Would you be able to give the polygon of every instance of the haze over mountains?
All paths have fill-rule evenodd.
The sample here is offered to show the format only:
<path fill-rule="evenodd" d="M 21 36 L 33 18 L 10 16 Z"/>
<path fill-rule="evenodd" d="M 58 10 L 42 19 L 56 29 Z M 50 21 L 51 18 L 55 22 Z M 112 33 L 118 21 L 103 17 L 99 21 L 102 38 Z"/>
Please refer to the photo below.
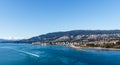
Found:
<path fill-rule="evenodd" d="M 0 40 L 1 44 L 3 42 L 13 42 L 13 40 L 1 39 Z M 14 41 L 15 41 L 15 40 L 14 39 Z"/>

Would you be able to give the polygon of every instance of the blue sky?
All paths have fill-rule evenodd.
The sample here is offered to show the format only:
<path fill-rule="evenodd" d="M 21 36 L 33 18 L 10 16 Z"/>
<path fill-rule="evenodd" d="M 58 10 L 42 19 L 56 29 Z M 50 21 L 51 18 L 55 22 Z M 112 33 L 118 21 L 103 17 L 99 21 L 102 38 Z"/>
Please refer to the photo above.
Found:
<path fill-rule="evenodd" d="M 114 29 L 120 29 L 120 0 L 0 0 L 0 38 L 27 38 L 43 34 L 51 32 L 62 31 L 74 30 L 78 30 L 82 29 L 85 30 L 92 29 L 90 30 L 103 29 L 107 30 Z"/>

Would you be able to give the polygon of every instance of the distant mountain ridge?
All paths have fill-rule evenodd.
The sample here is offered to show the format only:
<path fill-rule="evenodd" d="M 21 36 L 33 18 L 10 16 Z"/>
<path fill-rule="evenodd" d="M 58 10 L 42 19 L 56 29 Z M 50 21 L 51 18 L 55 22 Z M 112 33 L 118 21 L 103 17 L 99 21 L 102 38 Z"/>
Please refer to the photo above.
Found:
<path fill-rule="evenodd" d="M 29 39 L 26 39 L 14 41 L 7 40 L 9 41 L 3 41 L 5 42 L 9 42 L 22 43 L 26 43 L 39 42 L 51 42 L 64 41 L 73 41 L 80 40 L 82 35 L 91 35 L 104 34 L 120 34 L 120 30 L 72 30 L 72 31 L 58 32 L 49 33 L 37 36 L 33 37 Z M 87 37 L 85 36 L 83 37 L 81 38 L 84 39 Z"/>
<path fill-rule="evenodd" d="M 0 42 L 5 41 L 4 39 L 0 39 Z"/>
<path fill-rule="evenodd" d="M 1 39 L 0 38 L 0 43 L 12 42 L 13 42 L 13 40 Z M 15 41 L 15 40 L 14 39 L 14 41 Z"/>
<path fill-rule="evenodd" d="M 24 41 L 29 42 L 39 42 L 37 41 L 43 42 L 47 42 L 52 41 L 50 42 L 58 40 L 60 41 L 60 39 L 64 41 L 72 40 L 74 36 L 75 38 L 76 36 L 79 37 L 79 35 L 91 35 L 95 34 L 93 35 L 98 34 L 120 34 L 120 30 L 72 30 L 72 31 L 58 32 L 49 33 L 37 36 L 33 37 Z"/>

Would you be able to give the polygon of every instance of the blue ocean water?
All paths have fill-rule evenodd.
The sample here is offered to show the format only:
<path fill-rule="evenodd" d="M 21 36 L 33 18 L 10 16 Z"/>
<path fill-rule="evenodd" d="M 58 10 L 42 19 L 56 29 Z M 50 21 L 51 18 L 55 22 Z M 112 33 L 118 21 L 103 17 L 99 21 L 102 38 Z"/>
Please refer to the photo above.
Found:
<path fill-rule="evenodd" d="M 106 50 L 104 49 L 100 50 L 102 49 L 86 48 L 82 50 L 86 50 L 85 51 L 77 50 L 69 47 L 61 46 L 40 46 L 28 44 L 20 44 L 6 43 L 8 44 L 4 43 L 1 43 L 0 46 L 0 65 L 120 65 L 120 51 L 116 50 Z"/>

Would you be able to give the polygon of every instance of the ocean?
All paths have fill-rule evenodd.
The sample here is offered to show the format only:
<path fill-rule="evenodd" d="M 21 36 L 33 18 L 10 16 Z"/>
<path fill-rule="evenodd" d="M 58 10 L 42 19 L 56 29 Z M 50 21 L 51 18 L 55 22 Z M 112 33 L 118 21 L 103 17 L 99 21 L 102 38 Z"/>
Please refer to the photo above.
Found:
<path fill-rule="evenodd" d="M 18 43 L 19 44 L 11 43 L 0 43 L 0 65 L 120 65 L 120 51 L 118 50 L 111 50 L 101 49 L 89 48 L 85 48 L 81 49 L 85 51 L 78 50 L 80 49 L 75 49 L 70 47 L 62 46 L 43 46 L 28 44 L 20 43 L 22 44 Z"/>

